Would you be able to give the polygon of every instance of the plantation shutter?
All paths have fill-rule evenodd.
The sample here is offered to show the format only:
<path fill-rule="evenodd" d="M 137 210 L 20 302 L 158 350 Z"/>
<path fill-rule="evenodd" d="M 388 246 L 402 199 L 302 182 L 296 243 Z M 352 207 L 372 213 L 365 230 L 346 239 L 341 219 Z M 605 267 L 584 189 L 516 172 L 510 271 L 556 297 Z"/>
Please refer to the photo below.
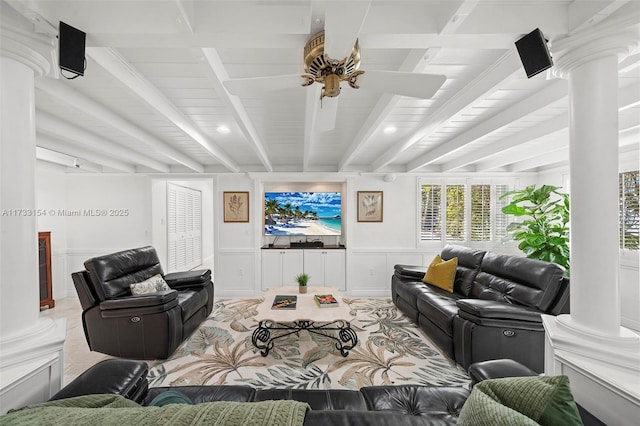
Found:
<path fill-rule="evenodd" d="M 445 208 L 446 238 L 447 241 L 463 241 L 466 239 L 465 224 L 465 185 L 446 185 L 446 204 Z"/>
<path fill-rule="evenodd" d="M 640 174 L 638 171 L 622 173 L 619 176 L 619 215 L 620 237 L 620 248 L 624 249 L 635 250 L 639 250 L 640 224 L 640 219 L 639 215 L 640 207 L 639 203 L 640 183 Z"/>
<path fill-rule="evenodd" d="M 471 241 L 491 241 L 491 185 L 471 185 Z"/>
<path fill-rule="evenodd" d="M 509 215 L 503 214 L 502 209 L 503 207 L 509 204 L 509 197 L 502 198 L 509 190 L 509 185 L 496 185 L 495 190 L 496 194 L 495 199 L 495 213 L 494 238 L 497 242 L 507 237 L 507 227 L 510 220 Z"/>
<path fill-rule="evenodd" d="M 200 191 L 172 184 L 167 184 L 167 239 L 168 243 L 167 250 L 168 259 L 167 272 L 172 272 L 191 269 L 202 264 L 201 195 Z"/>
<path fill-rule="evenodd" d="M 421 241 L 438 240 L 442 240 L 442 235 L 441 212 L 442 207 L 441 186 L 439 185 L 422 185 L 421 220 Z"/>

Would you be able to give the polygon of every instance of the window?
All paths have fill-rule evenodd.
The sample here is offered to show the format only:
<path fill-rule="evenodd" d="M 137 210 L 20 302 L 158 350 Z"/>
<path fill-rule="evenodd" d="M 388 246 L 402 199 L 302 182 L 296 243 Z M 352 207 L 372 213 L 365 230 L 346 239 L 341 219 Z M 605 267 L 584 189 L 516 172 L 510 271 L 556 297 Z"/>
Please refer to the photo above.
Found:
<path fill-rule="evenodd" d="M 421 209 L 421 240 L 440 240 L 441 238 L 442 227 L 441 222 L 441 185 L 423 185 L 421 192 L 422 196 Z"/>
<path fill-rule="evenodd" d="M 619 215 L 620 237 L 620 248 L 631 250 L 638 250 L 639 246 L 640 216 L 639 211 L 640 171 L 634 171 L 619 174 Z"/>
<path fill-rule="evenodd" d="M 464 241 L 466 236 L 465 229 L 465 185 L 446 185 L 446 215 L 445 219 L 446 225 L 446 241 Z"/>
<path fill-rule="evenodd" d="M 495 219 L 494 232 L 496 240 L 504 240 L 507 236 L 507 227 L 511 220 L 510 216 L 502 213 L 502 208 L 510 203 L 510 197 L 501 198 L 510 190 L 509 185 L 495 185 L 495 206 L 494 210 L 495 214 Z"/>
<path fill-rule="evenodd" d="M 420 241 L 463 241 L 480 242 L 499 241 L 506 236 L 506 230 L 508 223 L 508 216 L 502 213 L 501 208 L 509 202 L 505 199 L 499 198 L 510 190 L 508 185 L 474 184 L 428 184 L 421 184 Z"/>
<path fill-rule="evenodd" d="M 491 241 L 491 189 L 490 185 L 471 185 L 471 241 Z"/>

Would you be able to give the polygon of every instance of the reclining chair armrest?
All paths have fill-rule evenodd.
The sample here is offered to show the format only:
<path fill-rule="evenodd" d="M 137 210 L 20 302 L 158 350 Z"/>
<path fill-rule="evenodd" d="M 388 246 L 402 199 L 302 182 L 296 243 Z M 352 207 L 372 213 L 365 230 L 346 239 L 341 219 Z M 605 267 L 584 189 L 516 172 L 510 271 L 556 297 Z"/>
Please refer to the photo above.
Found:
<path fill-rule="evenodd" d="M 462 318 L 467 319 L 471 321 L 484 319 L 489 320 L 498 320 L 521 321 L 536 323 L 542 323 L 541 312 L 535 309 L 522 306 L 514 305 L 503 302 L 479 299 L 461 299 L 456 301 L 458 309 L 458 315 Z"/>
<path fill-rule="evenodd" d="M 152 293 L 144 295 L 119 298 L 103 301 L 100 305 L 100 314 L 103 319 L 129 317 L 133 320 L 134 317 L 141 317 L 148 315 L 170 311 L 178 305 L 178 293 L 175 289 L 167 291 Z"/>
<path fill-rule="evenodd" d="M 419 281 L 423 278 L 427 270 L 427 266 L 406 265 L 400 264 L 396 264 L 394 267 L 394 274 L 401 278 L 414 280 Z"/>
<path fill-rule="evenodd" d="M 50 398 L 50 401 L 91 394 L 114 394 L 121 395 L 136 402 L 142 401 L 148 388 L 148 382 L 147 378 L 148 368 L 147 363 L 140 361 L 117 359 L 107 359 L 92 366 Z"/>
<path fill-rule="evenodd" d="M 211 271 L 207 269 L 205 270 L 197 270 L 171 273 L 167 274 L 163 277 L 166 283 L 173 289 L 181 289 L 193 287 L 205 287 L 211 282 Z"/>
<path fill-rule="evenodd" d="M 477 362 L 470 365 L 468 369 L 468 372 L 471 379 L 471 386 L 473 386 L 479 382 L 487 379 L 491 379 L 513 377 L 517 377 L 538 376 L 536 372 L 516 361 L 511 359 L 498 359 L 494 360 L 490 360 Z"/>
<path fill-rule="evenodd" d="M 150 306 L 154 306 L 166 304 L 171 301 L 177 299 L 178 293 L 176 290 L 166 290 L 168 291 L 163 291 L 140 295 L 135 295 L 113 299 L 106 300 L 100 303 L 100 308 L 102 311 L 111 310 L 137 308 L 141 308 Z"/>

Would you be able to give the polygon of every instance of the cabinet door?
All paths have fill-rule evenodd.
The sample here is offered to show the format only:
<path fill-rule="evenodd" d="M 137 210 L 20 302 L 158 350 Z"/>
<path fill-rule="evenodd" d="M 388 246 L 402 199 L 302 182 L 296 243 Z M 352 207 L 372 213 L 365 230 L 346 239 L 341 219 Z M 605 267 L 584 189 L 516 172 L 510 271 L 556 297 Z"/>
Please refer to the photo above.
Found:
<path fill-rule="evenodd" d="M 312 286 L 325 286 L 325 274 L 323 250 L 304 250 L 304 272 L 310 276 L 309 285 Z"/>
<path fill-rule="evenodd" d="M 344 250 L 327 250 L 322 252 L 322 254 L 324 261 L 324 285 L 330 287 L 334 287 L 340 290 L 345 290 L 346 285 L 345 255 Z"/>
<path fill-rule="evenodd" d="M 284 284 L 282 283 L 283 265 L 283 250 L 262 250 L 262 289 L 265 290 L 272 287 L 280 287 Z"/>
<path fill-rule="evenodd" d="M 303 266 L 303 250 L 283 250 L 282 261 L 282 286 L 297 286 L 298 284 L 295 277 L 304 271 Z"/>

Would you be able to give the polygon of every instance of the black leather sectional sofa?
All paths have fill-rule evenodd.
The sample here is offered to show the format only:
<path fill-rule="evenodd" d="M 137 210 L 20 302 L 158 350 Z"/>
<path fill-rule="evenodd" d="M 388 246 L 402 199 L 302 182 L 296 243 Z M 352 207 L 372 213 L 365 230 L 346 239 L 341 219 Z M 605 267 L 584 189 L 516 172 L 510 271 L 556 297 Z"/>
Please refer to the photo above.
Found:
<path fill-rule="evenodd" d="M 422 282 L 427 266 L 396 265 L 392 281 L 392 298 L 395 305 L 418 325 L 444 353 L 465 368 L 478 361 L 503 358 L 509 358 L 517 361 L 537 372 L 542 372 L 544 368 L 544 332 L 540 314 L 556 315 L 569 312 L 569 280 L 564 275 L 564 269 L 555 264 L 522 257 L 483 251 L 455 245 L 447 245 L 441 252 L 443 261 L 458 257 L 458 265 L 452 293 Z"/>
<path fill-rule="evenodd" d="M 118 394 L 145 406 L 166 390 L 179 390 L 194 403 L 219 401 L 252 402 L 271 400 L 294 400 L 308 403 L 311 409 L 305 414 L 304 425 L 311 426 L 342 425 L 396 426 L 407 425 L 455 425 L 461 410 L 471 391 L 461 387 L 409 385 L 364 387 L 359 390 L 257 389 L 249 386 L 229 385 L 196 386 L 148 387 L 146 362 L 120 359 L 109 359 L 101 362 L 91 367 L 53 396 L 51 401 L 90 394 Z M 506 377 L 532 376 L 537 374 L 524 366 L 511 360 L 496 360 L 472 365 L 468 371 L 473 384 L 486 379 Z M 578 406 L 579 411 L 585 426 L 603 425 L 598 419 Z"/>
<path fill-rule="evenodd" d="M 86 340 L 91 350 L 119 357 L 138 359 L 167 359 L 187 337 L 206 319 L 213 309 L 214 288 L 211 279 L 211 271 L 207 269 L 164 274 L 155 249 L 148 246 L 122 251 L 93 258 L 83 262 L 86 270 L 73 273 L 72 277 L 83 310 L 82 317 Z M 150 278 L 158 274 L 162 275 L 170 290 L 132 296 L 130 285 Z"/>

